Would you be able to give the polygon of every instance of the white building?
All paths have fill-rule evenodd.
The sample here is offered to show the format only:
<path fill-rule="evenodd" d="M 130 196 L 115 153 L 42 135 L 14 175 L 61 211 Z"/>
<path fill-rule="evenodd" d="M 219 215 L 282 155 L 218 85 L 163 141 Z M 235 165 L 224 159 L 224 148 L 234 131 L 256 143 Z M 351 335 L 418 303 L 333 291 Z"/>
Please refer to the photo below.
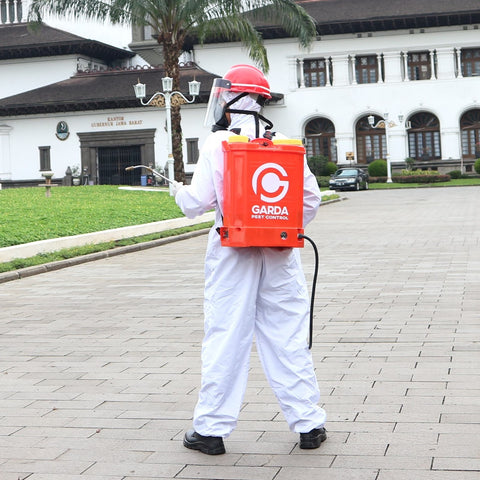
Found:
<path fill-rule="evenodd" d="M 301 50 L 295 40 L 287 37 L 277 28 L 259 26 L 266 43 L 271 68 L 268 77 L 277 101 L 266 107 L 265 115 L 273 121 L 274 128 L 292 137 L 305 138 L 309 155 L 322 154 L 339 163 L 366 165 L 373 159 L 386 158 L 387 149 L 395 171 L 403 168 L 407 157 L 414 157 L 417 167 L 438 169 L 444 173 L 458 168 L 471 173 L 473 160 L 480 156 L 480 89 L 480 5 L 477 0 L 409 0 L 379 3 L 372 0 L 324 0 L 320 1 L 299 1 L 317 22 L 318 36 L 308 51 Z M 153 164 L 164 165 L 166 158 L 165 110 L 141 107 L 133 96 L 132 85 L 139 79 L 149 87 L 149 94 L 160 88 L 161 70 L 133 70 L 137 61 L 124 49 L 124 58 L 110 59 L 98 44 L 82 56 L 78 52 L 45 54 L 21 58 L 5 57 L 2 40 L 12 24 L 0 26 L 0 93 L 0 119 L 0 181 L 6 185 L 39 178 L 40 163 L 47 153 L 56 177 L 62 177 L 68 165 L 78 164 L 88 169 L 90 181 L 102 183 L 116 182 L 122 166 L 134 158 Z M 182 107 L 184 154 L 187 173 L 194 170 L 197 147 L 209 132 L 202 126 L 206 97 L 214 74 L 220 76 L 234 63 L 251 63 L 242 45 L 235 43 L 210 43 L 193 49 L 192 58 L 200 68 L 191 67 L 183 69 L 182 91 L 187 92 L 186 83 L 193 76 L 202 81 L 202 93 L 199 103 Z M 135 28 L 131 46 L 147 60 L 158 59 L 158 47 L 148 33 Z M 69 138 L 59 140 L 57 129 L 66 123 Z M 130 70 L 99 71 L 106 67 L 114 67 L 130 65 Z M 85 73 L 75 73 L 85 67 L 79 64 L 84 55 L 90 66 Z M 367 120 L 372 114 L 377 128 L 373 128 Z M 111 46 L 112 54 L 123 51 Z M 10 56 L 17 50 L 10 45 Z"/>
<path fill-rule="evenodd" d="M 417 167 L 448 171 L 459 168 L 472 172 L 472 160 L 480 156 L 480 148 L 475 152 L 480 136 L 480 6 L 478 2 L 466 0 L 382 2 L 369 0 L 298 1 L 317 21 L 318 37 L 309 51 L 302 51 L 292 39 L 281 38 L 281 32 L 266 28 L 260 29 L 264 36 L 271 68 L 268 76 L 272 89 L 285 95 L 283 106 L 274 107 L 268 112 L 278 129 L 294 137 L 306 138 L 309 154 L 323 154 L 341 163 L 355 162 L 362 164 L 387 155 L 385 128 L 371 128 L 367 116 L 374 115 L 375 125 L 388 114 L 387 124 L 389 153 L 394 167 L 403 168 L 407 157 L 415 158 Z M 226 43 L 195 47 L 195 62 L 204 69 L 215 72 L 225 72 L 234 57 L 237 63 L 249 62 L 242 45 Z"/>

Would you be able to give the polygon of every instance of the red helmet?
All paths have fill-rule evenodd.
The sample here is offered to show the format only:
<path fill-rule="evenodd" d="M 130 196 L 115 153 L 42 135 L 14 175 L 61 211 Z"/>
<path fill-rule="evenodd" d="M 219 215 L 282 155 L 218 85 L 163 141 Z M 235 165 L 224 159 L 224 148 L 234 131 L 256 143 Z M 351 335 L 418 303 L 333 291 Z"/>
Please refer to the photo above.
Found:
<path fill-rule="evenodd" d="M 241 92 L 256 93 L 268 99 L 272 98 L 270 92 L 270 87 L 268 82 L 263 73 L 257 68 L 253 66 L 245 64 L 239 64 L 231 67 L 223 78 L 231 82 L 230 92 Z"/>

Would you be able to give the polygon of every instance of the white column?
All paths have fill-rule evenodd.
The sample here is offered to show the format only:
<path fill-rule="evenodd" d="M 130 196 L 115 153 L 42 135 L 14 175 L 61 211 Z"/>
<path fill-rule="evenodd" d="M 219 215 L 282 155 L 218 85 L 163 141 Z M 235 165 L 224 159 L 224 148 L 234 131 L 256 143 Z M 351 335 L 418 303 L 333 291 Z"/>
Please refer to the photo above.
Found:
<path fill-rule="evenodd" d="M 403 52 L 404 71 L 405 75 L 404 77 L 404 81 L 410 81 L 409 75 L 408 62 L 408 52 Z"/>
<path fill-rule="evenodd" d="M 404 162 L 407 156 L 407 132 L 403 124 L 400 124 L 396 118 L 395 122 L 397 126 L 389 128 L 390 152 L 390 161 L 394 164 L 400 162 Z"/>
<path fill-rule="evenodd" d="M 330 61 L 329 57 L 325 57 L 325 68 L 326 82 L 326 86 L 329 86 L 330 84 L 330 70 L 329 65 L 330 67 Z"/>
<path fill-rule="evenodd" d="M 435 54 L 434 50 L 429 50 L 431 67 L 431 75 L 430 79 L 434 79 L 436 78 L 435 71 L 435 64 L 434 60 Z"/>
<path fill-rule="evenodd" d="M 350 83 L 355 85 L 357 84 L 356 71 L 356 59 L 355 55 L 352 55 L 348 57 L 348 69 L 349 73 L 351 76 L 351 81 Z"/>
<path fill-rule="evenodd" d="M 289 81 L 289 90 L 291 91 L 295 91 L 298 87 L 297 79 L 298 75 L 298 65 L 297 58 L 293 57 L 288 58 Z"/>
<path fill-rule="evenodd" d="M 451 79 L 455 78 L 454 52 L 453 47 L 446 47 L 442 48 L 436 48 L 437 56 L 437 79 Z"/>
<path fill-rule="evenodd" d="M 457 159 L 461 158 L 462 154 L 461 143 L 461 137 L 459 129 L 455 127 L 449 128 L 442 128 L 440 133 L 441 139 L 442 159 L 446 160 L 451 159 Z"/>
<path fill-rule="evenodd" d="M 463 78 L 462 68 L 461 61 L 461 48 L 457 48 L 456 51 L 457 63 L 458 69 L 457 74 L 457 78 Z"/>
<path fill-rule="evenodd" d="M 22 7 L 22 14 L 20 19 L 18 20 L 23 23 L 27 21 L 28 10 L 30 5 L 28 0 L 20 0 L 20 3 Z"/>
<path fill-rule="evenodd" d="M 381 58 L 381 54 L 377 54 L 376 57 L 377 66 L 378 78 L 378 83 L 384 83 L 383 77 L 385 76 L 382 65 Z"/>
<path fill-rule="evenodd" d="M 383 56 L 384 58 L 384 74 L 386 83 L 395 82 L 402 82 L 401 61 L 401 56 L 399 51 L 394 52 L 384 52 Z"/>
<path fill-rule="evenodd" d="M 305 88 L 304 78 L 304 61 L 305 60 L 301 59 L 299 61 L 299 72 L 300 88 Z"/>
<path fill-rule="evenodd" d="M 349 76 L 349 56 L 345 54 L 339 55 L 332 55 L 333 82 L 333 85 L 337 86 L 346 85 L 350 85 Z"/>
<path fill-rule="evenodd" d="M 10 133 L 14 128 L 4 124 L 0 126 L 0 184 L 2 179 L 11 179 L 12 177 L 11 165 L 10 142 Z"/>
<path fill-rule="evenodd" d="M 337 155 L 338 165 L 346 164 L 350 165 L 350 161 L 346 160 L 346 152 L 355 152 L 354 137 L 351 132 L 349 133 L 338 133 L 338 131 L 335 135 L 336 141 Z M 355 162 L 357 161 L 357 157 L 355 157 Z"/>

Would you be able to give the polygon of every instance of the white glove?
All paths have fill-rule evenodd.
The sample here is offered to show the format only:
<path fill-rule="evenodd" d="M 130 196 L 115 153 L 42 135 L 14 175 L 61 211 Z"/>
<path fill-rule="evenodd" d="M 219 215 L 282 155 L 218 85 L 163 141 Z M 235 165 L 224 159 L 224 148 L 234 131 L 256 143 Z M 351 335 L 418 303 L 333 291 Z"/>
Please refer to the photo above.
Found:
<path fill-rule="evenodd" d="M 172 184 L 172 193 L 174 197 L 175 197 L 179 190 L 184 186 L 183 183 L 183 182 L 172 181 L 171 186 Z"/>

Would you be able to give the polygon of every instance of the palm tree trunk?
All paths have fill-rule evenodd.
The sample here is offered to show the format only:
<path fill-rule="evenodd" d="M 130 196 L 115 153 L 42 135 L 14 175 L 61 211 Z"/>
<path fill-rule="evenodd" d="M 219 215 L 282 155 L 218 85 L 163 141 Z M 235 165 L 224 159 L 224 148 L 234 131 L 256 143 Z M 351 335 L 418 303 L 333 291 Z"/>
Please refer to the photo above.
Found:
<path fill-rule="evenodd" d="M 182 143 L 182 135 L 181 120 L 180 105 L 172 105 L 171 110 L 172 144 L 172 152 L 174 160 L 174 172 L 175 180 L 181 182 L 185 183 L 185 173 L 183 160 Z M 177 46 L 173 44 L 167 39 L 163 38 L 162 44 L 163 48 L 165 74 L 173 79 L 173 90 L 180 91 L 180 75 L 178 59 L 181 53 Z"/>

